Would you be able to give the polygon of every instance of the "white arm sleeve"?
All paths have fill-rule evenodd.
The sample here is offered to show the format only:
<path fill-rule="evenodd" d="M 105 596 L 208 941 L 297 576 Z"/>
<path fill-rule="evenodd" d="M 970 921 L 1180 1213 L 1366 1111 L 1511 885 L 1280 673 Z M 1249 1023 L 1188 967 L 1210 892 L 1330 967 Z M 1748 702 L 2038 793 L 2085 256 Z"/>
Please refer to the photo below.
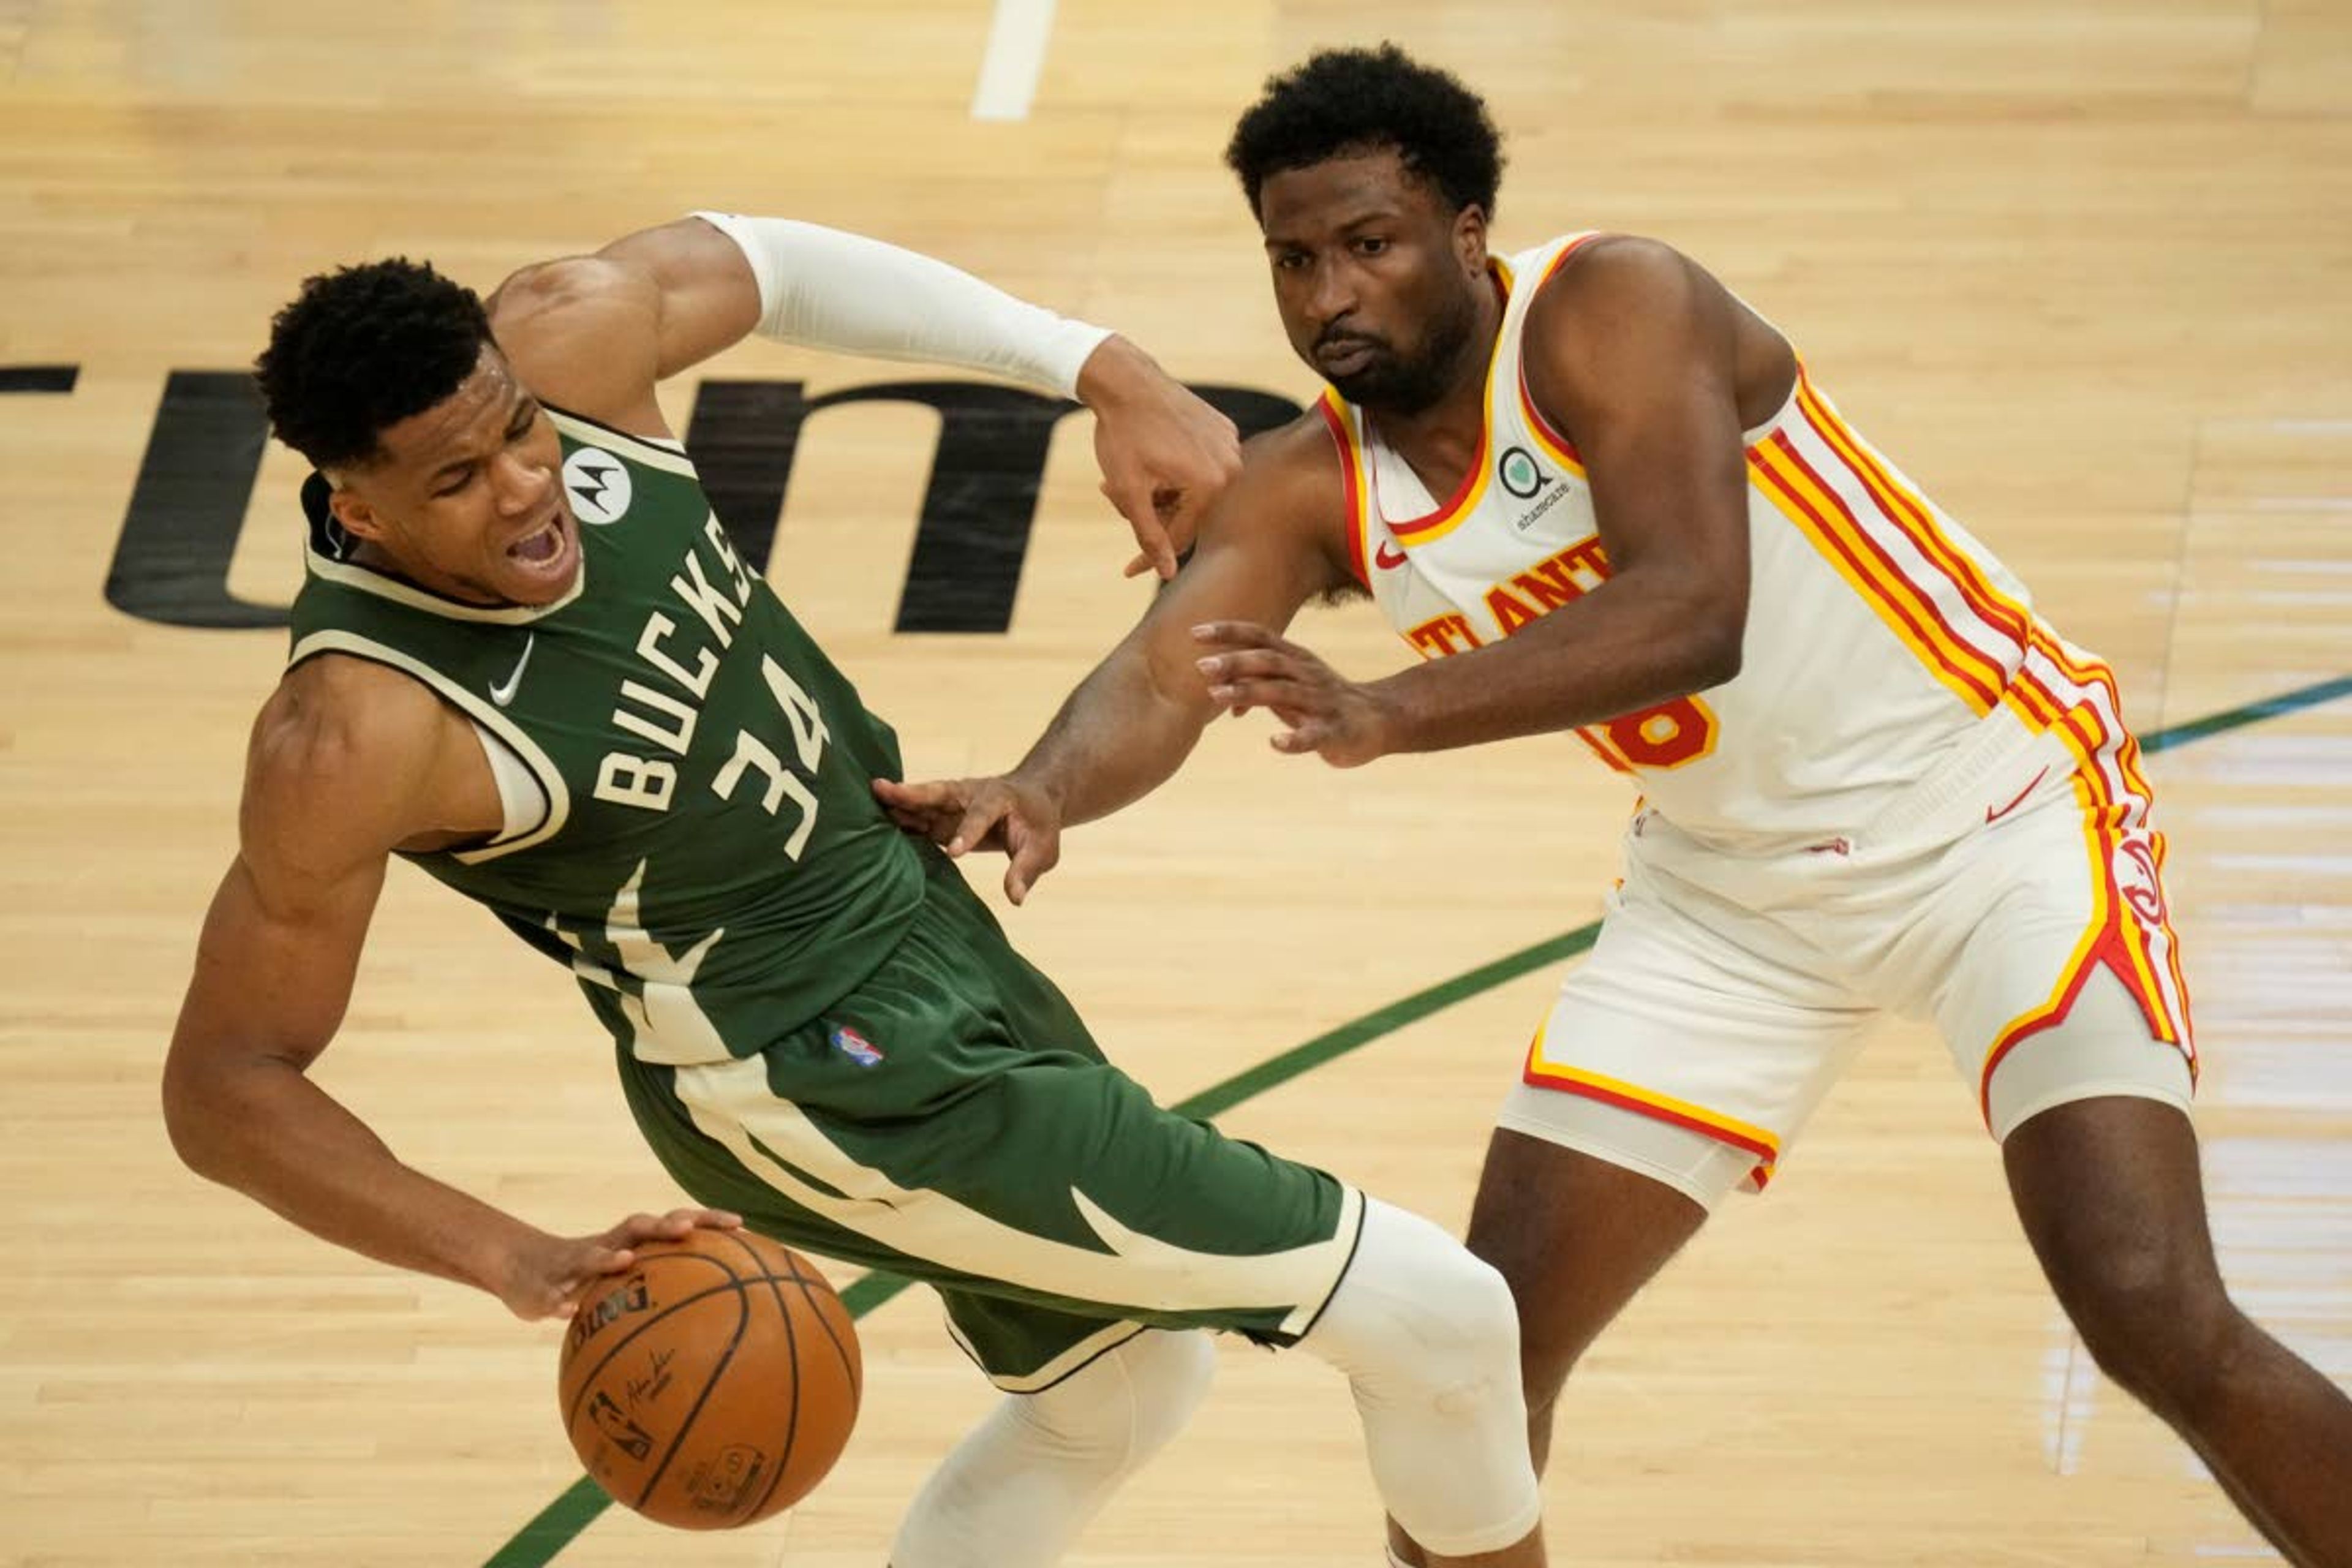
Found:
<path fill-rule="evenodd" d="M 922 361 L 990 373 L 1065 396 L 1074 396 L 1079 368 L 1110 331 L 1024 302 L 945 263 L 880 241 L 803 222 L 703 211 L 692 214 L 725 234 L 742 250 L 757 280 L 761 305 L 761 334 L 810 346 L 877 358 Z"/>

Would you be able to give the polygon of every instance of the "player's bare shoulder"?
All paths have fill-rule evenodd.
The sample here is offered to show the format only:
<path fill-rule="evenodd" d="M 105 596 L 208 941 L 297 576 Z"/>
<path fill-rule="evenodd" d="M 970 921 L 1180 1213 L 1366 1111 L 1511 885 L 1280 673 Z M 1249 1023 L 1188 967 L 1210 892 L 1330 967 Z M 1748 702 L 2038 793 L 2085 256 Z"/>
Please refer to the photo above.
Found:
<path fill-rule="evenodd" d="M 247 858 L 299 877 L 326 877 L 391 852 L 495 832 L 500 825 L 495 781 L 464 720 L 420 681 L 371 659 L 324 653 L 288 670 L 257 717 L 248 743 L 240 826 Z"/>
<path fill-rule="evenodd" d="M 1734 301 L 1718 280 L 1696 261 L 1663 241 L 1637 235 L 1605 233 L 1578 242 L 1542 283 L 1528 308 L 1528 331 L 1537 342 L 1585 339 L 1623 329 L 1649 318 L 1727 310 Z"/>
<path fill-rule="evenodd" d="M 1795 375 L 1795 353 L 1782 335 L 1698 261 L 1661 240 L 1636 235 L 1601 234 L 1580 242 L 1543 283 L 1528 310 L 1526 363 L 1529 389 L 1548 414 L 1563 414 L 1622 384 L 1628 363 L 1646 366 L 1673 380 L 1672 361 L 1693 355 L 1713 362 L 1737 386 L 1744 424 L 1758 424 L 1783 401 Z"/>

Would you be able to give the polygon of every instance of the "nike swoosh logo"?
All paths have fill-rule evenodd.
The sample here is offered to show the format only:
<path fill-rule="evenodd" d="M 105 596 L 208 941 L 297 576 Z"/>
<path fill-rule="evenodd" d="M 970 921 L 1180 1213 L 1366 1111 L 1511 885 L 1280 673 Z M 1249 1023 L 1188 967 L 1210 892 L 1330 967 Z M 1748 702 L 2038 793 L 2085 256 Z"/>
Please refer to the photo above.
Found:
<path fill-rule="evenodd" d="M 521 656 L 507 680 L 490 687 L 490 695 L 494 704 L 502 709 L 509 707 L 516 694 L 524 672 L 535 647 L 535 632 L 527 635 L 526 645 Z"/>
<path fill-rule="evenodd" d="M 1985 819 L 1988 825 L 1996 822 L 2014 810 L 2027 798 L 2047 775 L 2049 768 L 2045 765 L 2012 801 L 1997 810 L 1988 806 Z"/>
<path fill-rule="evenodd" d="M 1375 563 L 1378 568 L 1385 570 L 1400 567 L 1406 563 L 1407 558 L 1392 542 L 1383 540 L 1378 546 L 1375 554 Z"/>

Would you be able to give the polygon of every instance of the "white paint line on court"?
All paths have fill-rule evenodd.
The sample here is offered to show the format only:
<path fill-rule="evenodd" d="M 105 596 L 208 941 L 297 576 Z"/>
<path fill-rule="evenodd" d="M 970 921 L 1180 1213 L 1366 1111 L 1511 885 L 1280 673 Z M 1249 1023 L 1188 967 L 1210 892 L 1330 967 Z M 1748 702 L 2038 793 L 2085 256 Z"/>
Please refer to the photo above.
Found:
<path fill-rule="evenodd" d="M 1035 92 L 1052 28 L 1055 0 L 997 0 L 970 116 L 976 121 L 1019 121 L 1027 118 Z"/>

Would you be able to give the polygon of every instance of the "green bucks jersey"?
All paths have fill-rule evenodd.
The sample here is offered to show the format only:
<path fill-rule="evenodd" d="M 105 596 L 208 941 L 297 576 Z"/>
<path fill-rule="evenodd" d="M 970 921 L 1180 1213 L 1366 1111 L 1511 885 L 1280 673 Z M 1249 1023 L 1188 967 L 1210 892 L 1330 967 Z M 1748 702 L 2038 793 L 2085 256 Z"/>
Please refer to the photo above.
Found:
<path fill-rule="evenodd" d="M 566 497 L 579 523 L 581 570 L 571 592 L 548 606 L 481 607 L 450 600 L 343 559 L 347 543 L 325 510 L 322 481 L 305 489 L 311 528 L 305 584 L 292 606 L 293 663 L 330 652 L 373 659 L 423 680 L 520 761 L 539 787 L 540 805 L 490 842 L 410 858 L 436 879 L 487 906 L 529 942 L 571 968 L 606 1026 L 642 1061 L 684 1065 L 752 1055 L 856 986 L 886 958 L 923 899 L 922 851 L 897 830 L 870 795 L 871 778 L 900 776 L 897 742 L 763 582 L 739 559 L 681 448 L 558 414 Z"/>

